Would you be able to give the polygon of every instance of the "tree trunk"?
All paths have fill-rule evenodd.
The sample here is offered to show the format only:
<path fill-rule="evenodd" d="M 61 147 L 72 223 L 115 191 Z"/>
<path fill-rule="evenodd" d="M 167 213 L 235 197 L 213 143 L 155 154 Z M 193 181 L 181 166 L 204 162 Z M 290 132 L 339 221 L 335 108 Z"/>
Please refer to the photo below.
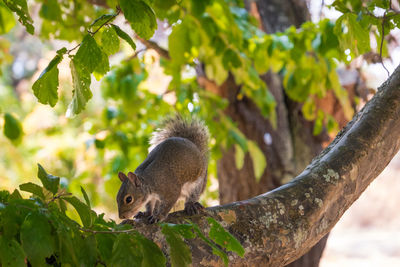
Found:
<path fill-rule="evenodd" d="M 280 188 L 247 200 L 206 209 L 205 213 L 190 217 L 193 222 L 198 224 L 204 233 L 210 231 L 206 216 L 211 216 L 220 222 L 225 228 L 239 239 L 245 250 L 244 259 L 229 252 L 230 266 L 284 266 L 299 258 L 327 234 L 350 206 L 383 170 L 400 149 L 400 65 L 388 80 L 381 87 L 378 92 L 341 132 L 335 139 L 299 176 Z M 199 238 L 186 240 L 192 250 L 193 266 L 223 266 L 223 261 L 213 254 L 211 248 Z M 168 247 L 158 225 L 143 226 L 139 223 L 133 223 L 139 231 L 160 245 L 164 252 L 168 256 Z M 188 217 L 182 212 L 169 215 L 167 222 L 184 222 Z"/>
<path fill-rule="evenodd" d="M 252 161 L 248 153 L 245 157 L 244 164 L 241 170 L 236 170 L 234 147 L 225 152 L 217 166 L 219 184 L 220 202 L 224 204 L 239 200 L 243 200 L 273 189 L 289 181 L 303 170 L 307 165 L 322 149 L 322 143 L 328 140 L 328 136 L 324 133 L 317 136 L 312 135 L 314 124 L 304 119 L 301 112 L 301 104 L 294 102 L 287 98 L 283 89 L 281 76 L 270 72 L 261 76 L 276 99 L 277 128 L 273 128 L 270 122 L 263 117 L 253 101 L 245 97 L 241 101 L 236 98 L 240 88 L 236 85 L 231 77 L 221 86 L 220 91 L 230 101 L 226 112 L 237 124 L 239 128 L 248 139 L 255 141 L 263 152 L 267 160 L 267 167 L 258 183 L 253 171 Z M 264 1 L 247 3 L 246 8 L 258 18 L 264 31 L 268 33 L 283 31 L 292 25 L 298 27 L 310 18 L 306 2 L 302 0 L 283 1 L 279 0 Z M 300 260 L 289 266 L 317 267 L 326 242 L 327 236 Z"/>

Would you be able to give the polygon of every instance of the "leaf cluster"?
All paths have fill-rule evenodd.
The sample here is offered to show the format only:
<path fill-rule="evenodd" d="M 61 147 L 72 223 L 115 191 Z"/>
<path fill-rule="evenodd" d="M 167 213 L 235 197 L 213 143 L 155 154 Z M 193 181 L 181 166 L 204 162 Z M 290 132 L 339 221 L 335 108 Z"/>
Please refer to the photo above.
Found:
<path fill-rule="evenodd" d="M 18 189 L 11 194 L 7 191 L 0 191 L 0 262 L 2 266 L 26 266 L 27 261 L 33 266 L 63 265 L 82 266 L 165 266 L 166 259 L 160 248 L 128 225 L 118 225 L 113 221 L 104 221 L 104 214 L 99 215 L 92 210 L 88 195 L 81 186 L 81 190 L 85 201 L 79 199 L 60 187 L 60 178 L 47 173 L 42 166 L 38 164 L 38 178 L 42 181 L 42 186 L 31 182 L 21 184 L 19 190 L 30 193 L 31 197 L 27 199 L 22 197 Z M 239 242 L 213 219 L 208 218 L 211 226 L 209 237 L 205 236 L 197 225 L 191 223 L 186 225 L 162 224 L 162 230 L 170 247 L 171 254 L 170 258 L 173 266 L 188 266 L 191 261 L 191 252 L 181 238 L 190 239 L 196 237 L 195 233 L 209 244 L 227 264 L 227 255 L 223 248 L 243 256 L 244 251 Z M 67 204 L 71 205 L 79 215 L 81 223 L 72 220 L 68 214 Z"/>

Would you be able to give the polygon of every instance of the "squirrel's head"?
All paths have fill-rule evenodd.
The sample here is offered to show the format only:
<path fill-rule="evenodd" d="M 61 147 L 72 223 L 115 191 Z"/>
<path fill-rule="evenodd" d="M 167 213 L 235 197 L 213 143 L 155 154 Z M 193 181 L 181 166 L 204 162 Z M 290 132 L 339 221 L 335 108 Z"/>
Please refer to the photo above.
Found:
<path fill-rule="evenodd" d="M 142 207 L 145 201 L 145 196 L 142 189 L 142 183 L 134 173 L 130 172 L 126 176 L 123 172 L 119 172 L 118 176 L 122 183 L 122 184 L 117 195 L 118 210 L 120 219 L 128 219 L 137 214 Z"/>

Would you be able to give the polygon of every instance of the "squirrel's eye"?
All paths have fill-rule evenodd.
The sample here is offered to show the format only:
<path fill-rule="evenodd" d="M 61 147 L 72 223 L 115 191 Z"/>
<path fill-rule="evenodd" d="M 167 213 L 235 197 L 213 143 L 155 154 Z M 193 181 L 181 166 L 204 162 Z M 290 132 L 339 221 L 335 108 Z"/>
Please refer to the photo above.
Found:
<path fill-rule="evenodd" d="M 127 196 L 125 199 L 125 203 L 127 204 L 131 203 L 133 199 L 132 196 Z"/>

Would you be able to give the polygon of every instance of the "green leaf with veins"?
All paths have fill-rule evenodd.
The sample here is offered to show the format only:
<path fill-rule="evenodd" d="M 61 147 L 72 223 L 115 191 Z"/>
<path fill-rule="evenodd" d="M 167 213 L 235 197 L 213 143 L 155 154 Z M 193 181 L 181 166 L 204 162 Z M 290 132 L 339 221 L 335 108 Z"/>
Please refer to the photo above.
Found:
<path fill-rule="evenodd" d="M 72 197 L 68 197 L 62 198 L 66 201 L 72 205 L 78 213 L 82 222 L 83 226 L 87 227 L 91 227 L 92 225 L 92 213 L 90 207 L 88 206 L 77 198 L 78 197 L 73 196 Z"/>
<path fill-rule="evenodd" d="M 25 0 L 3 0 L 3 1 L 11 11 L 15 12 L 18 15 L 20 23 L 21 23 L 25 26 L 28 33 L 33 34 L 34 32 L 33 21 L 29 14 L 28 10 L 27 1 Z"/>
<path fill-rule="evenodd" d="M 118 36 L 114 27 L 106 27 L 103 31 L 101 36 L 101 40 L 102 48 L 107 55 L 111 55 L 117 53 L 119 50 L 120 42 Z"/>
<path fill-rule="evenodd" d="M 27 183 L 26 183 L 19 185 L 20 190 L 22 191 L 29 192 L 41 198 L 41 199 L 45 199 L 44 193 L 43 192 L 43 188 L 40 186 L 36 184 L 29 182 Z"/>
<path fill-rule="evenodd" d="M 101 57 L 99 61 L 99 63 L 96 67 L 93 74 L 98 81 L 110 70 L 110 66 L 108 56 L 105 52 L 102 51 Z"/>
<path fill-rule="evenodd" d="M 141 264 L 142 267 L 154 267 L 158 266 L 163 267 L 166 263 L 166 259 L 163 253 L 159 247 L 152 241 L 146 238 L 140 234 L 136 234 L 135 237 L 136 242 L 140 244 L 141 248 L 141 251 L 143 256 Z"/>
<path fill-rule="evenodd" d="M 84 38 L 75 56 L 74 57 L 74 65 L 78 64 L 82 66 L 81 69 L 83 68 L 85 69 L 90 73 L 92 73 L 96 68 L 99 64 L 99 60 L 102 56 L 102 52 L 103 53 L 93 37 L 89 34 L 87 34 Z M 72 72 L 72 68 L 71 66 L 71 70 Z"/>
<path fill-rule="evenodd" d="M 120 28 L 119 26 L 112 24 L 112 26 L 119 37 L 126 41 L 132 48 L 134 50 L 136 50 L 136 45 L 132 39 L 126 32 L 121 29 Z"/>
<path fill-rule="evenodd" d="M 71 102 L 68 107 L 67 114 L 68 117 L 79 114 L 84 108 L 87 102 L 91 99 L 92 95 L 90 88 L 91 79 L 90 74 L 81 64 L 76 62 L 75 57 L 71 61 L 70 65 L 73 82 L 73 98 Z M 103 56 L 100 53 L 99 57 Z M 97 57 L 97 63 L 99 61 Z"/>
<path fill-rule="evenodd" d="M 136 266 L 140 267 L 142 260 L 142 255 L 140 255 L 140 248 L 138 243 L 133 241 L 130 235 L 126 234 L 119 234 L 117 238 L 114 243 L 112 251 L 112 255 L 111 262 L 110 266 L 130 266 L 134 267 Z"/>
<path fill-rule="evenodd" d="M 21 242 L 30 262 L 34 266 L 46 266 L 46 262 L 45 258 L 51 256 L 54 251 L 54 240 L 51 233 L 51 226 L 48 221 L 46 217 L 40 213 L 36 212 L 31 212 L 25 219 L 21 227 L 20 236 Z"/>
<path fill-rule="evenodd" d="M 138 0 L 120 0 L 120 6 L 123 12 L 125 17 L 131 24 L 132 29 L 141 37 L 145 39 L 148 39 L 152 37 L 157 27 L 156 18 L 154 12 L 150 6 L 144 1 Z"/>
<path fill-rule="evenodd" d="M 243 247 L 237 239 L 227 231 L 214 219 L 210 217 L 207 220 L 211 227 L 210 228 L 209 236 L 215 243 L 228 250 L 236 253 L 241 257 L 243 257 L 245 252 Z"/>
<path fill-rule="evenodd" d="M 162 232 L 164 235 L 169 246 L 170 257 L 172 266 L 190 266 L 192 262 L 192 258 L 191 251 L 187 244 L 183 241 L 181 236 L 175 227 L 171 225 L 167 224 L 162 224 Z"/>
<path fill-rule="evenodd" d="M 38 79 L 35 82 L 32 87 L 34 94 L 38 99 L 40 103 L 44 104 L 48 104 L 52 107 L 54 107 L 58 100 L 58 94 L 59 78 L 58 80 L 59 71 L 57 65 L 63 60 L 63 56 L 66 52 L 65 48 L 57 51 L 57 55 L 53 58 L 45 69 L 40 75 Z"/>

